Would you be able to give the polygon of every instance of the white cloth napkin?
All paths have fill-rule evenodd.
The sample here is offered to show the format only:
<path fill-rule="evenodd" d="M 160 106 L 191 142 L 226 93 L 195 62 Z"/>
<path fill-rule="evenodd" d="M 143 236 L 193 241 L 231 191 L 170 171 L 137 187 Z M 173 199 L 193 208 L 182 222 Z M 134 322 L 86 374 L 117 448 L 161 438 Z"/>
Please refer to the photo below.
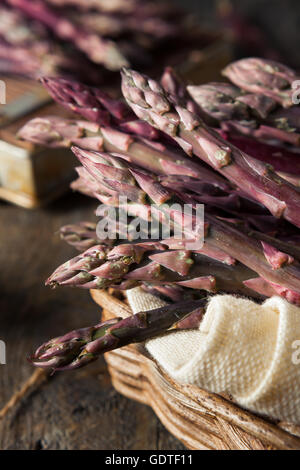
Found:
<path fill-rule="evenodd" d="M 279 297 L 271 297 L 260 306 L 249 300 L 227 295 L 216 295 L 211 298 L 199 329 L 178 331 L 147 341 L 145 345 L 148 351 L 173 379 L 182 383 L 193 384 L 215 393 L 229 393 L 236 403 L 256 413 L 300 425 L 300 308 L 292 305 Z M 133 313 L 157 308 L 167 303 L 138 288 L 127 291 L 127 298 Z"/>

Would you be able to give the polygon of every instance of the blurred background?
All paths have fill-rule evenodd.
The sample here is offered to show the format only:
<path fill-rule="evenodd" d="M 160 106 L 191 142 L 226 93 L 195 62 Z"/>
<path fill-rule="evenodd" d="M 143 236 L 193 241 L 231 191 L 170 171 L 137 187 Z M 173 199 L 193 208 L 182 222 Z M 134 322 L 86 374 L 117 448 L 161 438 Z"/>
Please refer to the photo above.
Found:
<path fill-rule="evenodd" d="M 217 12 L 225 12 L 232 7 L 235 16 L 240 16 L 255 28 L 258 28 L 269 40 L 270 44 L 280 52 L 287 62 L 299 67 L 300 65 L 299 42 L 300 12 L 300 3 L 296 0 L 229 0 L 231 1 L 189 0 L 184 1 L 178 0 L 173 0 L 174 4 L 180 5 L 188 10 L 197 14 L 201 22 L 212 27 L 218 27 L 220 24 Z M 240 31 L 241 35 L 245 35 L 242 28 Z M 246 36 L 243 40 L 247 40 Z"/>
<path fill-rule="evenodd" d="M 223 13 L 232 8 L 235 17 L 240 16 L 244 19 L 256 29 L 257 28 L 268 38 L 270 45 L 274 47 L 287 61 L 295 66 L 300 67 L 299 41 L 300 13 L 300 3 L 296 0 L 232 0 L 230 1 L 190 0 L 183 1 L 179 0 L 174 0 L 174 4 L 180 5 L 190 11 L 198 15 L 200 21 L 212 27 L 220 26 L 219 16 L 215 12 Z M 247 42 L 245 31 L 241 28 L 240 33 Z"/>
<path fill-rule="evenodd" d="M 69 190 L 69 184 L 74 178 L 75 159 L 65 148 L 63 153 L 19 141 L 16 135 L 21 126 L 31 118 L 47 114 L 66 115 L 61 106 L 54 104 L 49 95 L 36 80 L 43 74 L 60 72 L 61 61 L 51 61 L 43 49 L 36 51 L 39 42 L 33 37 L 34 49 L 27 35 L 33 31 L 62 48 L 70 54 L 73 69 L 64 63 L 64 73 L 101 87 L 117 95 L 119 71 L 114 72 L 96 63 L 74 44 L 56 37 L 55 26 L 49 27 L 33 18 L 34 28 L 17 27 L 13 17 L 4 29 L 0 10 L 0 78 L 7 83 L 7 107 L 1 105 L 0 114 L 0 338 L 7 345 L 6 365 L 0 365 L 0 449 L 184 449 L 183 445 L 165 429 L 151 409 L 121 396 L 113 388 L 103 358 L 86 369 L 50 377 L 32 377 L 33 369 L 25 359 L 42 342 L 72 329 L 96 323 L 100 317 L 100 310 L 91 299 L 88 292 L 77 290 L 52 290 L 44 286 L 44 281 L 57 266 L 74 255 L 74 250 L 61 241 L 57 232 L 62 225 L 93 219 L 96 206 L 95 200 Z M 171 60 L 188 80 L 198 83 L 219 77 L 220 69 L 233 59 L 254 54 L 278 60 L 300 70 L 299 38 L 300 20 L 300 0 L 233 0 L 229 1 L 193 0 L 170 0 L 170 12 L 176 6 L 190 12 L 193 24 L 197 24 L 198 44 L 186 31 L 166 39 L 163 49 L 156 36 L 152 43 L 152 33 L 138 35 L 139 47 L 149 48 L 151 60 L 143 66 L 156 77 Z M 11 0 L 0 5 L 18 11 L 27 18 L 31 1 Z M 121 47 L 129 56 L 134 55 L 131 41 Z M 30 67 L 23 55 L 34 50 L 35 55 Z M 181 54 L 177 51 L 179 43 L 186 43 Z M 167 21 L 178 23 L 170 13 Z M 135 58 L 139 64 L 144 59 L 143 55 Z M 24 382 L 29 386 L 18 394 Z M 103 5 L 109 7 L 110 1 L 101 0 Z"/>

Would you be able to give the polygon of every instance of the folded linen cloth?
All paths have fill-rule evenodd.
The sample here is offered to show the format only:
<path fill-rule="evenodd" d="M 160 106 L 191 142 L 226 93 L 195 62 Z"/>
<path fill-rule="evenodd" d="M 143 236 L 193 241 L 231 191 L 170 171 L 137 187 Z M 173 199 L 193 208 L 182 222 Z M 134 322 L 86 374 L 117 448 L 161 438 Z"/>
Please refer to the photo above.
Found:
<path fill-rule="evenodd" d="M 205 315 L 198 330 L 180 330 L 146 341 L 145 346 L 149 353 L 174 380 L 183 383 L 193 384 L 212 392 L 230 394 L 235 402 L 248 410 L 280 420 L 300 425 L 300 309 L 279 297 L 273 297 L 259 305 L 250 300 L 227 295 L 215 295 L 209 301 Z M 127 291 L 128 302 L 133 312 L 154 309 L 167 303 L 138 288 Z"/>

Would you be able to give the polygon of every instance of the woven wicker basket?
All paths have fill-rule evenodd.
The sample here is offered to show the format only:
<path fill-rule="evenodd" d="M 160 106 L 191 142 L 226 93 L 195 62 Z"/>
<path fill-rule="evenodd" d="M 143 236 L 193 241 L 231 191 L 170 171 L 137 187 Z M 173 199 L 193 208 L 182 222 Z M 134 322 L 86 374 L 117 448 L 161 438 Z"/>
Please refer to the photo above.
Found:
<path fill-rule="evenodd" d="M 156 414 L 167 429 L 190 449 L 204 449 L 227 450 L 231 449 L 250 450 L 281 449 L 300 449 L 300 426 L 295 426 L 288 423 L 275 423 L 257 416 L 241 408 L 233 403 L 229 397 L 225 397 L 208 392 L 196 386 L 180 384 L 171 379 L 147 353 L 141 345 L 132 345 L 104 354 L 114 387 L 125 396 L 151 406 Z M 117 298 L 112 291 L 91 290 L 91 294 L 94 301 L 103 308 L 102 318 L 106 320 L 117 316 L 125 318 L 132 314 L 131 310 L 124 300 Z"/>

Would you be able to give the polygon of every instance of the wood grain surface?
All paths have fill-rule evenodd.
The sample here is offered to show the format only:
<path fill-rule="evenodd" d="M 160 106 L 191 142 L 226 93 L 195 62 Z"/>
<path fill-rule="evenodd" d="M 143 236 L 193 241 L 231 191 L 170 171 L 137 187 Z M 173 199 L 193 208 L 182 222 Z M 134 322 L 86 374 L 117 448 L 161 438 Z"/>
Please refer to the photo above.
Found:
<path fill-rule="evenodd" d="M 11 406 L 5 409 L 7 404 L 35 372 L 25 358 L 45 340 L 64 333 L 71 329 L 96 323 L 100 316 L 100 310 L 91 299 L 88 292 L 75 289 L 51 289 L 44 287 L 44 281 L 56 266 L 75 254 L 73 249 L 60 240 L 56 232 L 61 225 L 86 220 L 94 220 L 95 202 L 75 194 L 69 194 L 47 208 L 33 211 L 28 211 L 0 201 L 0 339 L 5 341 L 7 350 L 7 365 L 0 364 L 0 449 L 169 449 L 184 449 L 183 445 L 164 428 L 150 408 L 121 396 L 112 386 L 105 362 L 101 359 L 84 369 L 76 371 L 56 374 L 43 380 L 34 378 L 35 383 L 21 399 L 11 400 Z"/>

